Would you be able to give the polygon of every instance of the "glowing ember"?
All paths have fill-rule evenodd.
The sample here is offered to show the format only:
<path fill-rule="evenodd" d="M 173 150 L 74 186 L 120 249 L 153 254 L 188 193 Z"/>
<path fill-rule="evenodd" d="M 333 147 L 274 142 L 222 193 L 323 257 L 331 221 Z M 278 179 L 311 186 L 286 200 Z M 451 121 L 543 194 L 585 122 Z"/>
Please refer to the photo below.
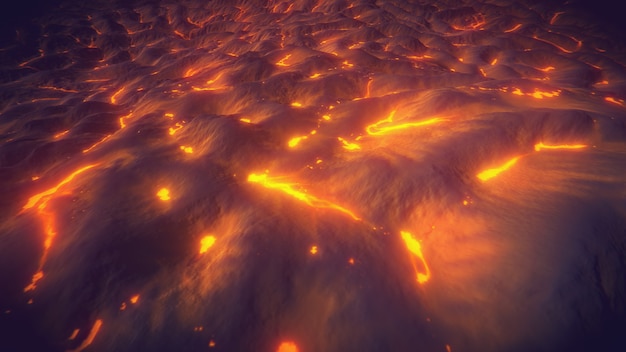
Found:
<path fill-rule="evenodd" d="M 158 198 L 162 200 L 163 201 L 167 201 L 171 199 L 170 195 L 170 191 L 166 188 L 161 188 L 156 194 Z"/>
<path fill-rule="evenodd" d="M 318 249 L 317 246 L 312 246 L 310 250 L 310 253 L 314 255 L 318 253 Z"/>
<path fill-rule="evenodd" d="M 216 238 L 215 237 L 211 235 L 207 235 L 202 238 L 200 244 L 200 248 L 199 253 L 202 254 L 207 252 L 214 244 L 216 240 Z"/>
<path fill-rule="evenodd" d="M 277 352 L 297 352 L 299 351 L 296 344 L 292 342 L 282 342 L 279 346 L 277 350 Z"/>
<path fill-rule="evenodd" d="M 129 300 L 131 304 L 136 304 L 138 301 L 140 296 L 139 295 L 136 295 L 132 296 Z"/>

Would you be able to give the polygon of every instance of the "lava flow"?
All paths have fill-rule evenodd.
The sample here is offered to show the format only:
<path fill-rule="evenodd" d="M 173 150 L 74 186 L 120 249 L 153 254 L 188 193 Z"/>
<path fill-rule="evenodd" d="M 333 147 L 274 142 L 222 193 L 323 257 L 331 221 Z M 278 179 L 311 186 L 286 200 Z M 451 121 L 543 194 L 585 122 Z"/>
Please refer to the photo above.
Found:
<path fill-rule="evenodd" d="M 0 351 L 261 351 L 626 351 L 626 85 L 626 43 L 616 9 L 596 1 L 474 0 L 458 1 L 346 0 L 151 0 L 99 1 L 22 1 L 5 8 L 0 38 Z"/>

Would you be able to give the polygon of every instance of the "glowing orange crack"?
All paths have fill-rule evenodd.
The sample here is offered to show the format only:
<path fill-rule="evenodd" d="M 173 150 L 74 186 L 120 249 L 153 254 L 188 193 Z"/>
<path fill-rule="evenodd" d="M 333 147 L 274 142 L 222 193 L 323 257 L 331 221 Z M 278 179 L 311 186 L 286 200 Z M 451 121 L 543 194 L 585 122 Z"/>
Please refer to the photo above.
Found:
<path fill-rule="evenodd" d="M 414 127 L 418 127 L 433 124 L 442 121 L 442 119 L 437 117 L 421 121 L 415 122 L 411 122 L 393 125 L 387 125 L 393 123 L 393 117 L 395 116 L 396 110 L 393 110 L 386 118 L 377 122 L 366 127 L 366 132 L 371 135 L 381 135 L 398 130 L 406 129 Z"/>
<path fill-rule="evenodd" d="M 37 194 L 29 198 L 28 202 L 23 206 L 22 211 L 28 210 L 37 205 L 37 214 L 41 217 L 44 224 L 46 238 L 44 242 L 44 251 L 41 258 L 37 272 L 33 276 L 29 285 L 24 288 L 24 293 L 35 289 L 38 282 L 44 277 L 43 266 L 47 258 L 48 251 L 51 246 L 53 238 L 56 236 L 57 232 L 54 225 L 54 220 L 53 213 L 47 210 L 48 203 L 52 196 L 58 192 L 60 188 L 69 183 L 78 175 L 98 165 L 99 164 L 90 164 L 75 171 L 65 178 L 57 185 L 43 192 Z"/>
<path fill-rule="evenodd" d="M 68 352 L 78 352 L 82 351 L 90 345 L 92 344 L 101 327 L 102 327 L 102 321 L 103 320 L 100 319 L 96 320 L 89 333 L 89 334 L 81 344 L 80 346 L 73 350 L 68 350 Z"/>
<path fill-rule="evenodd" d="M 253 183 L 258 183 L 266 188 L 279 190 L 315 208 L 323 208 L 336 210 L 350 216 L 355 220 L 361 220 L 353 212 L 341 206 L 326 200 L 320 199 L 314 196 L 294 189 L 293 184 L 277 182 L 269 179 L 267 174 L 249 174 L 247 181 Z"/>
<path fill-rule="evenodd" d="M 421 248 L 421 244 L 416 239 L 412 237 L 411 233 L 404 231 L 399 232 L 406 246 L 410 253 L 411 253 L 421 261 L 425 271 L 424 273 L 418 271 L 413 261 L 413 265 L 415 270 L 418 283 L 422 284 L 426 282 L 430 279 L 431 273 L 427 263 L 425 259 Z"/>

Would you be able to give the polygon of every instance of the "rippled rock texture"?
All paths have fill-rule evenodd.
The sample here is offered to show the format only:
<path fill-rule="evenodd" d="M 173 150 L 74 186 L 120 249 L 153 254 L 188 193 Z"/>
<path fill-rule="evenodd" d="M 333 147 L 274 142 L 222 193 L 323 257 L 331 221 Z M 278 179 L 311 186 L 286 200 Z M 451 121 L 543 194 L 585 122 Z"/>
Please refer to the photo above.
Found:
<path fill-rule="evenodd" d="M 467 1 L 194 1 L 70 1 L 19 24 L 1 41 L 0 65 L 0 351 L 531 351 L 620 350 L 626 347 L 626 71 L 624 36 L 600 17 L 571 3 L 517 0 Z"/>

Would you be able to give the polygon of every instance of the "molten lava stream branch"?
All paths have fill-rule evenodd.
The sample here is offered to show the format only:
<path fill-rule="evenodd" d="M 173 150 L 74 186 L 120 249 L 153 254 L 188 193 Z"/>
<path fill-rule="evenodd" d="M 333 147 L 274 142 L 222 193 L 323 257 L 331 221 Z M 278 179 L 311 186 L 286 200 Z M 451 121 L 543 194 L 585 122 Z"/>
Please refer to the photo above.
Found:
<path fill-rule="evenodd" d="M 400 233 L 408 251 L 412 254 L 411 261 L 413 265 L 414 269 L 416 273 L 416 278 L 418 283 L 423 284 L 429 280 L 431 276 L 431 272 L 423 254 L 420 242 L 413 237 L 409 232 L 405 231 L 401 231 Z M 424 268 L 425 272 L 418 271 L 417 267 L 414 260 L 413 256 L 417 258 L 421 261 Z"/>
<path fill-rule="evenodd" d="M 37 215 L 41 218 L 44 225 L 45 231 L 44 251 L 40 259 L 38 268 L 36 272 L 33 276 L 29 285 L 24 288 L 24 292 L 32 291 L 36 288 L 38 281 L 42 279 L 44 275 L 43 268 L 47 259 L 48 253 L 53 240 L 57 233 L 54 221 L 54 213 L 48 209 L 48 203 L 52 198 L 63 186 L 68 184 L 74 180 L 79 175 L 92 168 L 100 164 L 91 164 L 78 169 L 65 178 L 55 186 L 43 192 L 37 194 L 29 198 L 28 202 L 22 207 L 22 212 L 29 210 L 37 206 Z"/>

